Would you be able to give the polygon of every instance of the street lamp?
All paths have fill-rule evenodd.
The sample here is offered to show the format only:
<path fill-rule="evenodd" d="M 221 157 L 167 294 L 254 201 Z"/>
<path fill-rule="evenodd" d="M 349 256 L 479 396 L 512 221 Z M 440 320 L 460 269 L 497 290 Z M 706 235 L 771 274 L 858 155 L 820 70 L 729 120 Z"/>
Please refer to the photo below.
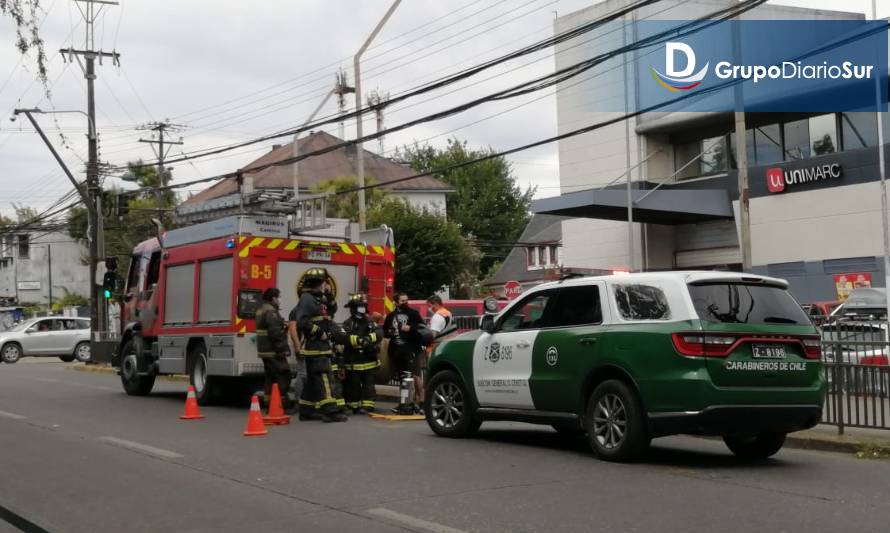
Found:
<path fill-rule="evenodd" d="M 74 113 L 83 115 L 87 118 L 89 126 L 88 135 L 88 139 L 92 140 L 96 140 L 96 131 L 95 124 L 91 117 L 86 112 L 79 110 L 59 110 L 45 111 L 35 107 L 36 108 L 24 109 L 15 109 L 13 112 L 13 116 L 9 119 L 14 122 L 18 114 L 22 113 L 29 114 L 69 114 Z"/>

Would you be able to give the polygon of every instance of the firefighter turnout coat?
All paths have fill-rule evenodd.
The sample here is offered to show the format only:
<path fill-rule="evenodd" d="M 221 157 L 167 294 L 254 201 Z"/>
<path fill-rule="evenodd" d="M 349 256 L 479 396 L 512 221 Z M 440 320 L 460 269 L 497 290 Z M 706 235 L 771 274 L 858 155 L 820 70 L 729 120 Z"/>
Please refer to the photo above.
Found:
<path fill-rule="evenodd" d="M 277 307 L 269 302 L 265 302 L 257 309 L 256 315 L 257 355 L 261 358 L 275 357 L 277 355 L 287 356 L 290 352 L 287 337 L 286 323 L 281 316 Z"/>

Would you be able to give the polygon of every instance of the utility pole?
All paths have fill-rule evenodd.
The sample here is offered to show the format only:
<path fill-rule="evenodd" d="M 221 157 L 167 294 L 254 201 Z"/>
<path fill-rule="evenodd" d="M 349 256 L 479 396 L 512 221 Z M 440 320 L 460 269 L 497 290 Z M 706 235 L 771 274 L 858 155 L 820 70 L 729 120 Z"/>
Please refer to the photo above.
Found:
<path fill-rule="evenodd" d="M 356 118 L 356 130 L 358 142 L 356 147 L 357 155 L 358 200 L 360 230 L 366 230 L 365 182 L 363 154 L 363 143 L 360 141 L 363 136 L 362 126 L 363 118 L 360 113 Z M 355 97 L 355 105 L 357 113 L 362 109 L 362 93 L 361 88 L 360 65 L 361 57 L 376 36 L 401 2 L 401 0 L 395 0 L 383 17 L 354 57 Z"/>
<path fill-rule="evenodd" d="M 51 248 L 51 244 L 47 244 L 46 248 L 47 250 L 48 272 L 48 315 L 52 309 L 52 299 L 53 301 L 52 290 L 53 287 L 52 282 L 52 265 Z"/>
<path fill-rule="evenodd" d="M 295 202 L 299 199 L 299 162 L 298 158 L 300 154 L 299 147 L 299 140 L 300 130 L 294 136 L 292 151 L 292 155 L 295 159 L 292 170 L 293 186 L 293 198 Z M 337 84 L 334 89 L 326 94 L 323 99 L 304 122 L 298 130 L 305 128 L 315 117 L 329 100 L 332 95 L 336 94 Z"/>
<path fill-rule="evenodd" d="M 342 117 L 345 113 L 346 106 L 345 95 L 355 92 L 355 88 L 348 85 L 346 72 L 340 71 L 335 76 L 335 85 L 334 92 L 337 96 L 340 119 L 338 127 L 338 136 L 341 140 L 345 140 L 345 123 Z"/>
<path fill-rule="evenodd" d="M 95 97 L 94 82 L 96 78 L 95 69 L 95 61 L 98 57 L 101 66 L 103 58 L 111 58 L 113 65 L 119 65 L 119 55 L 116 51 L 108 52 L 95 50 L 94 24 L 106 5 L 118 5 L 118 2 L 109 0 L 74 0 L 86 23 L 85 49 L 68 48 L 59 50 L 63 58 L 71 61 L 74 57 L 83 70 L 87 83 L 87 114 L 89 119 L 88 156 L 86 175 L 87 194 L 89 199 L 88 205 L 89 231 L 91 322 L 91 342 L 103 341 L 102 335 L 108 330 L 105 303 L 97 289 L 96 273 L 99 257 L 104 255 L 104 246 L 100 246 L 104 231 L 102 227 L 101 201 L 98 165 L 98 143 L 95 125 Z"/>
<path fill-rule="evenodd" d="M 181 137 L 178 141 L 165 140 L 164 134 L 168 130 L 173 131 L 177 131 L 185 127 L 184 126 L 163 122 L 152 122 L 142 128 L 157 132 L 157 139 L 139 139 L 139 142 L 150 143 L 158 161 L 158 166 L 157 170 L 160 184 L 161 187 L 166 187 L 167 183 L 166 178 L 167 174 L 164 165 L 164 161 L 166 157 L 173 145 L 180 145 L 184 144 Z M 157 195 L 159 200 L 163 194 L 163 190 L 158 190 Z M 165 151 L 165 144 L 167 147 Z"/>
<path fill-rule="evenodd" d="M 372 90 L 368 95 L 366 99 L 369 106 L 375 111 L 376 123 L 376 129 L 377 133 L 383 131 L 384 127 L 384 110 L 387 105 L 391 95 L 387 92 L 380 92 L 377 90 Z M 384 137 L 380 136 L 378 139 L 378 154 L 382 155 L 384 152 Z"/>
<path fill-rule="evenodd" d="M 879 174 L 880 173 L 882 225 L 885 296 L 887 308 L 890 311 L 890 227 L 888 227 L 888 203 L 886 179 L 885 144 L 883 125 L 884 114 L 882 110 L 880 76 L 875 76 L 875 91 L 878 138 Z M 885 331 L 885 340 L 890 341 L 890 312 L 887 313 L 888 327 Z M 877 5 L 876 0 L 872 0 L 872 19 L 877 21 Z"/>
<path fill-rule="evenodd" d="M 742 84 L 735 84 L 734 89 L 735 111 L 734 115 L 736 142 L 736 156 L 738 176 L 740 241 L 740 249 L 743 273 L 751 270 L 752 264 L 752 256 L 750 226 L 750 211 L 746 129 L 744 97 Z M 732 27 L 735 57 L 736 62 L 740 64 L 742 60 L 741 39 L 738 19 L 731 22 Z M 732 147 L 727 146 L 725 151 L 730 152 Z"/>

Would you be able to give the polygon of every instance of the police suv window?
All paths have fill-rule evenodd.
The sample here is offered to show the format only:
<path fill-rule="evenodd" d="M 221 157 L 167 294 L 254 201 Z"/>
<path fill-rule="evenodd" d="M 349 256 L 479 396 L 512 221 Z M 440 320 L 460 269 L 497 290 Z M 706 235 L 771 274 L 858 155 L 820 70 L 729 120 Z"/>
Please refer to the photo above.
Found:
<path fill-rule="evenodd" d="M 725 323 L 763 323 L 786 324 L 809 324 L 810 320 L 790 294 L 783 288 L 763 285 L 739 283 L 716 282 L 689 284 L 689 291 L 699 318 L 708 322 Z"/>
<path fill-rule="evenodd" d="M 562 287 L 558 291 L 550 325 L 554 327 L 563 327 L 602 323 L 602 311 L 600 301 L 599 287 L 595 285 Z"/>
<path fill-rule="evenodd" d="M 614 292 L 615 300 L 621 317 L 626 320 L 665 320 L 670 319 L 671 315 L 667 299 L 664 293 L 660 288 L 648 285 L 634 284 L 627 285 L 614 285 Z"/>
<path fill-rule="evenodd" d="M 519 303 L 504 316 L 500 323 L 499 331 L 506 332 L 534 329 L 538 329 L 543 327 L 547 327 L 547 322 L 545 312 L 553 294 L 550 290 L 534 295 Z"/>

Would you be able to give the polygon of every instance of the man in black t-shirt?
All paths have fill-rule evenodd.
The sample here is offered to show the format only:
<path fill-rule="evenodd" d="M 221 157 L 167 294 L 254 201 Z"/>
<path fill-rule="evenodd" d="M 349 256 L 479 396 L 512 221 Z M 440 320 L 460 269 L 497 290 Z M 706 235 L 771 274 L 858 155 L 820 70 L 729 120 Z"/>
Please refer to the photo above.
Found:
<path fill-rule="evenodd" d="M 414 376 L 416 384 L 415 389 L 415 403 L 419 405 L 422 401 L 421 387 L 422 373 L 420 354 L 422 350 L 420 329 L 426 326 L 419 312 L 408 306 L 408 294 L 401 292 L 396 295 L 396 308 L 386 316 L 383 327 L 385 337 L 389 339 L 388 357 L 395 377 L 400 378 L 402 372 L 410 371 Z"/>

